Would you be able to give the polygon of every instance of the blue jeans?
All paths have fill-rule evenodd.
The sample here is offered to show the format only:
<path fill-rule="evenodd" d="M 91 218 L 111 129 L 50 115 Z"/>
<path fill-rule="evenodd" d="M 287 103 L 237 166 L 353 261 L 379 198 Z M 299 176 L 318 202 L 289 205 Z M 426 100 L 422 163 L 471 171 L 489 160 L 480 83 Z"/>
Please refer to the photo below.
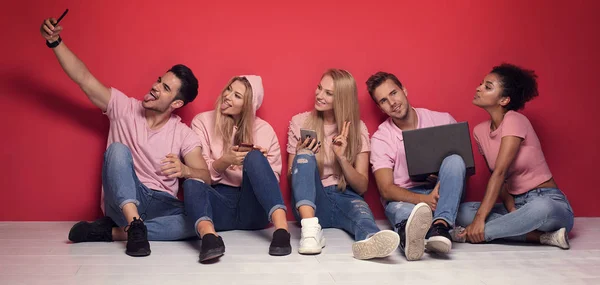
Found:
<path fill-rule="evenodd" d="M 212 187 L 200 181 L 189 179 L 184 182 L 184 201 L 188 216 L 188 221 L 196 227 L 199 222 L 204 220 L 212 222 L 216 231 L 237 230 L 250 230 L 263 229 L 269 224 L 272 213 L 276 210 L 281 209 L 286 210 L 277 179 L 268 161 L 260 151 L 254 150 L 246 155 L 243 166 L 243 176 L 241 188 L 221 184 L 217 184 Z"/>
<path fill-rule="evenodd" d="M 451 228 L 455 223 L 460 202 L 465 188 L 465 183 L 466 167 L 462 158 L 458 155 L 450 155 L 443 160 L 438 176 L 440 184 L 439 195 L 440 196 L 434 213 L 433 220 L 444 220 Z M 415 205 L 407 202 L 384 202 L 385 213 L 390 222 L 395 226 L 404 220 L 408 218 Z M 415 187 L 408 190 L 417 193 L 427 195 L 434 190 L 430 187 Z"/>
<path fill-rule="evenodd" d="M 356 241 L 363 240 L 380 231 L 376 224 L 372 213 L 369 207 L 362 197 L 348 187 L 343 191 L 339 191 L 335 185 L 324 187 L 321 181 L 316 159 L 314 153 L 307 154 L 303 153 L 295 156 L 292 167 L 292 185 L 293 199 L 295 206 L 294 214 L 297 220 L 300 220 L 297 208 L 304 205 L 310 206 L 315 209 L 315 215 L 319 220 L 320 225 L 324 228 L 335 228 L 342 229 L 347 232 L 353 234 Z"/>
<path fill-rule="evenodd" d="M 165 241 L 172 240 L 178 240 L 193 237 L 195 233 L 192 225 L 186 223 L 184 207 L 184 203 L 167 192 L 150 189 L 140 182 L 135 172 L 131 151 L 127 146 L 121 143 L 112 143 L 105 152 L 102 176 L 104 195 L 105 214 L 113 220 L 120 227 L 127 226 L 128 224 L 122 212 L 122 207 L 128 203 L 134 203 L 143 219 L 148 231 L 148 239 Z"/>
<path fill-rule="evenodd" d="M 574 216 L 573 211 L 566 197 L 559 189 L 553 188 L 537 188 L 520 195 L 514 196 L 515 204 L 517 210 L 509 213 L 502 203 L 495 204 L 488 216 L 486 220 L 484 233 L 486 242 L 498 239 L 503 239 L 517 241 L 525 241 L 527 233 L 537 230 L 544 232 L 549 232 L 557 230 L 564 227 L 569 233 L 572 228 L 574 223 Z M 469 202 L 461 204 L 457 222 L 461 226 L 465 227 L 471 224 L 480 206 L 480 202 Z"/>

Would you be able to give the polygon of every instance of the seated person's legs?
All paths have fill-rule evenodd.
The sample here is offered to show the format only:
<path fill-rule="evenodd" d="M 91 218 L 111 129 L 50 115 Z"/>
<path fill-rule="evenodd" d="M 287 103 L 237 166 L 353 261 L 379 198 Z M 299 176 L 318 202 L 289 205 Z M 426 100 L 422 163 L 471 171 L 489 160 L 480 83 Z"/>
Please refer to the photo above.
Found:
<path fill-rule="evenodd" d="M 361 259 L 382 258 L 388 256 L 397 249 L 400 241 L 398 234 L 389 230 L 385 230 L 381 231 L 376 224 L 372 213 L 368 205 L 363 198 L 354 192 L 351 188 L 347 188 L 342 192 L 335 186 L 329 186 L 325 190 L 330 197 L 335 200 L 334 204 L 336 208 L 334 212 L 335 216 L 333 217 L 334 227 L 342 229 L 354 235 L 355 242 L 352 247 L 354 258 Z"/>
<path fill-rule="evenodd" d="M 433 217 L 433 224 L 426 236 L 427 242 L 426 247 L 429 251 L 441 253 L 449 253 L 452 245 L 449 231 L 454 226 L 460 202 L 465 188 L 464 186 L 465 182 L 466 168 L 464 161 L 460 156 L 455 154 L 447 157 L 443 160 L 438 176 L 439 188 L 439 196 Z"/>
<path fill-rule="evenodd" d="M 188 219 L 188 224 L 193 224 L 197 234 L 202 240 L 202 245 L 199 258 L 201 263 L 222 256 L 226 250 L 221 236 L 217 235 L 216 231 L 224 231 L 237 229 L 238 223 L 238 203 L 240 199 L 240 188 L 219 184 L 215 185 L 214 188 L 202 182 L 193 179 L 189 179 L 184 182 L 184 201 Z"/>
<path fill-rule="evenodd" d="M 117 240 L 125 236 L 119 228 L 113 229 L 117 226 L 122 227 L 129 225 L 129 231 L 127 247 L 126 253 L 134 256 L 143 256 L 151 254 L 147 237 L 147 231 L 146 227 L 140 218 L 137 207 L 141 202 L 138 196 L 138 192 L 145 187 L 138 180 L 133 167 L 133 159 L 130 151 L 128 147 L 120 143 L 112 143 L 105 152 L 104 158 L 103 173 L 102 177 L 105 196 L 105 205 L 106 217 L 91 223 L 81 222 L 73 226 L 69 234 L 69 239 L 74 242 L 91 241 L 113 241 L 113 234 Z"/>
<path fill-rule="evenodd" d="M 485 230 L 485 240 L 490 241 L 498 239 L 502 239 L 516 241 L 527 241 L 557 246 L 563 248 L 569 248 L 568 239 L 567 235 L 573 225 L 573 215 L 570 206 L 562 194 L 558 189 L 543 189 L 540 196 L 535 189 L 514 199 L 517 210 L 509 213 L 502 204 L 496 204 L 486 219 Z M 470 202 L 461 204 L 457 223 L 462 226 L 466 226 L 471 223 L 479 207 L 479 203 Z"/>
<path fill-rule="evenodd" d="M 286 208 L 280 190 L 279 183 L 266 157 L 259 150 L 252 150 L 245 156 L 243 168 L 244 168 L 239 207 L 239 229 L 261 229 L 266 227 L 270 221 L 273 223 L 276 229 L 269 249 L 269 254 L 277 256 L 287 255 L 291 253 L 290 236 L 287 227 Z"/>
<path fill-rule="evenodd" d="M 325 196 L 323 186 L 320 178 L 315 155 L 311 150 L 304 150 L 297 153 L 292 163 L 291 174 L 291 185 L 294 204 L 295 209 L 294 213 L 296 217 L 300 222 L 302 227 L 300 243 L 298 251 L 302 254 L 319 254 L 326 243 L 323 233 L 321 224 L 329 219 L 322 219 L 320 224 L 319 218 L 331 212 L 329 205 L 328 200 Z M 328 227 L 328 224 L 323 224 L 324 227 Z"/>

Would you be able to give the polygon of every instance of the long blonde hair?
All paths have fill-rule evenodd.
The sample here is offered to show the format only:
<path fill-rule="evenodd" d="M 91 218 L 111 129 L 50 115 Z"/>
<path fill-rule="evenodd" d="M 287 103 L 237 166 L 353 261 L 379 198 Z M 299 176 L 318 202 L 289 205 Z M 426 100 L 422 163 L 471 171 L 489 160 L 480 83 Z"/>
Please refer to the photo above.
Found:
<path fill-rule="evenodd" d="M 360 117 L 357 88 L 355 79 L 348 71 L 339 69 L 329 69 L 322 75 L 321 79 L 326 76 L 330 76 L 333 80 L 334 84 L 333 97 L 333 110 L 338 132 L 341 132 L 345 121 L 351 122 L 349 129 L 347 141 L 347 147 L 344 155 L 351 164 L 354 165 L 356 158 L 360 151 L 362 146 L 360 126 Z M 314 129 L 317 133 L 318 140 L 322 142 L 325 136 L 324 131 L 324 117 L 323 113 L 315 109 L 310 114 L 305 123 L 305 128 Z M 333 158 L 334 164 L 334 173 L 338 174 L 340 178 L 338 185 L 338 190 L 344 191 L 347 185 L 345 177 L 341 173 L 341 169 L 339 163 Z M 323 174 L 324 155 L 328 155 L 326 151 L 319 151 L 316 156 L 319 172 Z"/>
<path fill-rule="evenodd" d="M 253 93 L 251 85 L 247 79 L 243 77 L 233 77 L 227 84 L 216 101 L 215 112 L 215 134 L 217 137 L 221 137 L 223 145 L 223 152 L 231 146 L 246 143 L 253 144 L 254 113 L 253 98 Z M 246 87 L 246 91 L 243 96 L 244 100 L 242 110 L 240 115 L 241 119 L 237 124 L 232 116 L 221 114 L 221 105 L 224 101 L 225 95 L 231 85 L 234 81 L 239 81 Z M 233 137 L 234 126 L 237 126 L 237 131 Z"/>

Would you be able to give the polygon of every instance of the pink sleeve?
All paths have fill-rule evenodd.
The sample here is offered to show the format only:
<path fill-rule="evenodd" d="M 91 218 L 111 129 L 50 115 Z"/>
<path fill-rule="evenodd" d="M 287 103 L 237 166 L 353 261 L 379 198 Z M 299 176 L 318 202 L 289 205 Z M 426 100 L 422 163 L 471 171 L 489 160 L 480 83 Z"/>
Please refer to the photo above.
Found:
<path fill-rule="evenodd" d="M 530 124 L 528 120 L 522 115 L 513 111 L 506 114 L 503 121 L 502 126 L 502 137 L 509 136 L 514 136 L 519 137 L 525 139 L 527 134 L 528 126 Z"/>
<path fill-rule="evenodd" d="M 446 124 L 454 124 L 458 122 L 448 113 L 447 116 L 448 114 L 448 123 Z"/>
<path fill-rule="evenodd" d="M 105 113 L 111 121 L 119 118 L 124 115 L 131 113 L 133 108 L 132 104 L 138 101 L 127 96 L 116 88 L 112 87 L 111 90 L 111 96 Z"/>
<path fill-rule="evenodd" d="M 214 169 L 213 164 L 215 160 L 211 157 L 210 140 L 210 135 L 204 123 L 201 119 L 201 114 L 195 117 L 191 122 L 191 126 L 194 131 L 198 136 L 200 141 L 202 150 L 202 154 L 206 162 L 211 176 L 212 184 L 216 184 L 221 181 L 222 177 L 221 173 L 218 172 Z"/>
<path fill-rule="evenodd" d="M 287 150 L 288 154 L 295 154 L 296 152 L 296 146 L 300 138 L 300 127 L 298 123 L 297 123 L 295 119 L 297 117 L 293 117 L 291 121 L 288 129 L 288 133 Z"/>
<path fill-rule="evenodd" d="M 186 126 L 182 128 L 182 140 L 180 154 L 181 157 L 184 157 L 195 148 L 198 147 L 202 148 L 202 144 L 199 137 L 193 130 Z"/>
<path fill-rule="evenodd" d="M 368 152 L 372 149 L 371 148 L 368 129 L 365 123 L 361 121 L 361 125 L 360 129 L 361 133 L 361 148 L 360 152 Z"/>
<path fill-rule="evenodd" d="M 481 147 L 481 144 L 478 138 L 477 134 L 474 129 L 473 136 L 476 142 L 478 150 L 481 155 L 485 156 L 483 151 Z"/>
<path fill-rule="evenodd" d="M 394 169 L 395 160 L 393 148 L 390 138 L 386 137 L 381 131 L 376 131 L 371 140 L 371 150 L 370 161 L 372 165 L 372 171 L 374 172 L 379 169 L 384 168 Z"/>

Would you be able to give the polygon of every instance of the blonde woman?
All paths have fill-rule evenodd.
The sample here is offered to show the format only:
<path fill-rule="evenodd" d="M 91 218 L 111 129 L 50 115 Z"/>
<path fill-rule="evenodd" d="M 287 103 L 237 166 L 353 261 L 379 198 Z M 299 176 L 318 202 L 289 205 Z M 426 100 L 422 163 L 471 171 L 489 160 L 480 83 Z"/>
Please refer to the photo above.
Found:
<path fill-rule="evenodd" d="M 358 259 L 367 259 L 389 256 L 399 245 L 399 237 L 395 232 L 387 230 L 380 231 L 367 204 L 361 196 L 367 191 L 370 143 L 368 131 L 364 123 L 360 120 L 356 82 L 348 71 L 337 69 L 330 69 L 323 74 L 315 92 L 314 110 L 294 116 L 290 123 L 287 148 L 289 155 L 288 161 L 291 166 L 288 176 L 291 182 L 296 218 L 300 220 L 302 227 L 299 254 L 319 254 L 325 245 L 322 228 L 340 228 L 353 235 L 356 241 L 352 247 L 354 257 Z"/>
<path fill-rule="evenodd" d="M 201 262 L 219 257 L 225 253 L 225 247 L 222 239 L 215 231 L 232 230 L 253 230 L 265 228 L 271 221 L 276 228 L 269 250 L 269 254 L 278 256 L 291 254 L 290 235 L 287 229 L 286 210 L 279 187 L 279 178 L 282 166 L 279 142 L 273 129 L 267 122 L 256 116 L 256 111 L 261 105 L 264 94 L 261 77 L 253 75 L 233 77 L 228 83 L 217 100 L 215 110 L 199 114 L 192 120 L 192 128 L 200 137 L 202 144 L 202 153 L 211 174 L 212 186 L 197 180 L 188 180 L 184 183 L 185 195 L 184 200 L 189 220 L 194 223 L 198 235 L 203 239 L 200 255 Z"/>

